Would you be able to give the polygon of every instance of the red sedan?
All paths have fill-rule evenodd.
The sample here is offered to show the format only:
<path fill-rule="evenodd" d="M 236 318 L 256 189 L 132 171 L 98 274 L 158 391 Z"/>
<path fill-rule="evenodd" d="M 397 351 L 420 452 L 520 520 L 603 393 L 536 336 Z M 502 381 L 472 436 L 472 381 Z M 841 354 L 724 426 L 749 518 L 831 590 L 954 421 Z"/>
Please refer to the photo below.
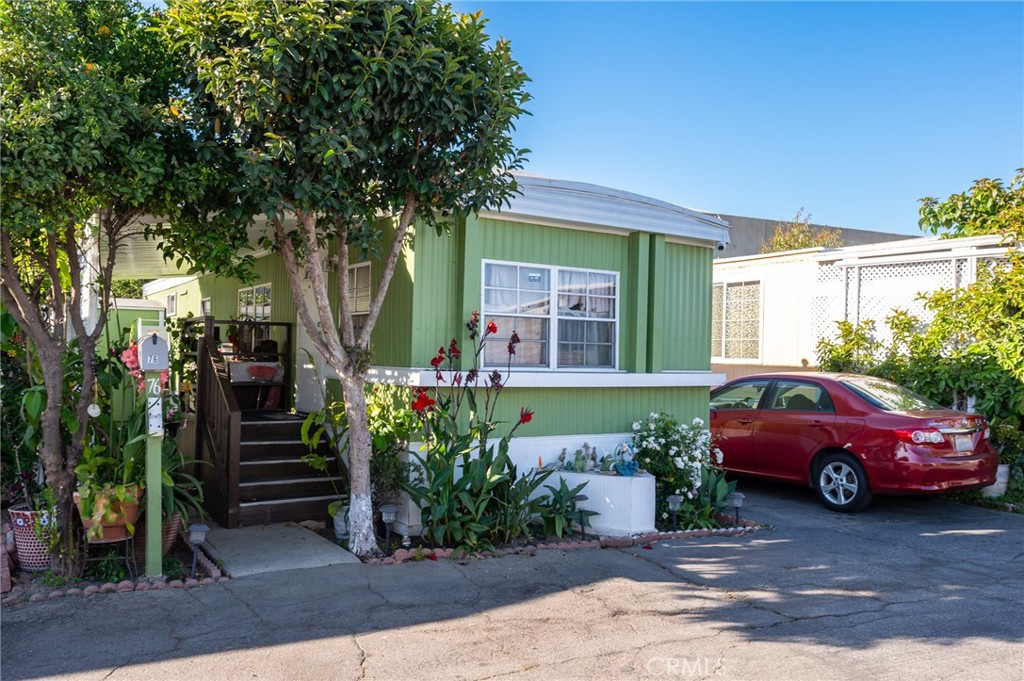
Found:
<path fill-rule="evenodd" d="M 810 485 L 828 508 L 849 513 L 864 509 L 875 493 L 894 494 L 974 490 L 994 483 L 998 458 L 989 445 L 989 430 L 985 418 L 945 408 L 897 384 L 879 378 L 850 374 L 782 373 L 740 377 L 711 391 L 711 432 L 720 438 L 724 467 L 729 471 Z"/>

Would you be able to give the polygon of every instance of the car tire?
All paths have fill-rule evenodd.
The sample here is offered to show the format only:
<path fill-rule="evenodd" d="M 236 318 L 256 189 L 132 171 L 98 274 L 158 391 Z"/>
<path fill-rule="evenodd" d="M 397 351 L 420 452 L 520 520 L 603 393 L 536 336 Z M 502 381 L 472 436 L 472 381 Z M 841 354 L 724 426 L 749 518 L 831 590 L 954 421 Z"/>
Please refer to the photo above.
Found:
<path fill-rule="evenodd" d="M 831 510 L 850 513 L 859 511 L 866 507 L 871 500 L 872 496 L 867 476 L 861 464 L 851 455 L 845 452 L 834 452 L 823 455 L 818 461 L 812 478 L 815 490 L 822 503 Z"/>

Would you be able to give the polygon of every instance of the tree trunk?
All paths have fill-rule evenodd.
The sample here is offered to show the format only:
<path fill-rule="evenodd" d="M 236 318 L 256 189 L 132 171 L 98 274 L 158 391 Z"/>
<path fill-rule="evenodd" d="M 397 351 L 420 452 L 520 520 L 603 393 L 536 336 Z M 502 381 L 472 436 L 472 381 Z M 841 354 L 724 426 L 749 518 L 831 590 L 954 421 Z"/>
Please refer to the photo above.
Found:
<path fill-rule="evenodd" d="M 65 443 L 61 425 L 64 380 L 61 349 L 38 349 L 45 384 L 47 388 L 47 404 L 40 420 L 42 443 L 40 454 L 47 486 L 54 492 L 57 509 L 57 524 L 60 534 L 60 542 L 52 559 L 53 571 L 65 576 L 71 576 L 75 572 L 77 560 L 77 549 L 73 507 L 74 477 L 72 470 L 65 466 L 65 453 L 70 443 Z"/>
<path fill-rule="evenodd" d="M 341 379 L 344 391 L 344 399 L 349 431 L 350 510 L 349 514 L 350 530 L 349 550 L 357 556 L 370 556 L 379 550 L 374 529 L 372 504 L 371 502 L 370 457 L 372 453 L 371 436 L 369 431 L 365 393 L 365 378 L 361 375 L 352 375 L 342 374 Z"/>

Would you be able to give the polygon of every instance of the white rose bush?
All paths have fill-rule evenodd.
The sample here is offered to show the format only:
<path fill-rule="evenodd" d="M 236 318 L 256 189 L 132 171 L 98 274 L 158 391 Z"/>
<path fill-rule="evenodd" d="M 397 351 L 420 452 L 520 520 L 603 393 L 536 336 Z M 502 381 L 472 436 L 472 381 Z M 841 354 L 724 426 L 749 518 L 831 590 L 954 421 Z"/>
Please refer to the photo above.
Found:
<path fill-rule="evenodd" d="M 633 422 L 631 448 L 640 467 L 656 476 L 656 516 L 667 526 L 671 524 L 667 504 L 667 497 L 676 494 L 683 498 L 684 505 L 679 514 L 680 526 L 714 526 L 714 517 L 722 502 L 718 497 L 723 490 L 730 493 L 735 487 L 735 483 L 726 483 L 721 469 L 722 453 L 702 418 L 694 418 L 690 424 L 682 424 L 674 417 L 663 412 L 651 412 L 647 417 Z"/>

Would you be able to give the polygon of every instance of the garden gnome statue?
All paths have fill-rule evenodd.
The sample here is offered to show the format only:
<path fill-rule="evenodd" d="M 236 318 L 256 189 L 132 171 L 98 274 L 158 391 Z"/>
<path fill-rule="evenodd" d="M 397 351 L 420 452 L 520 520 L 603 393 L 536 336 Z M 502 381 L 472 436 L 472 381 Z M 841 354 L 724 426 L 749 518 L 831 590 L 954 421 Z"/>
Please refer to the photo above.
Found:
<path fill-rule="evenodd" d="M 563 447 L 560 454 L 558 458 L 558 469 L 565 469 L 566 465 L 567 451 L 565 447 Z"/>

